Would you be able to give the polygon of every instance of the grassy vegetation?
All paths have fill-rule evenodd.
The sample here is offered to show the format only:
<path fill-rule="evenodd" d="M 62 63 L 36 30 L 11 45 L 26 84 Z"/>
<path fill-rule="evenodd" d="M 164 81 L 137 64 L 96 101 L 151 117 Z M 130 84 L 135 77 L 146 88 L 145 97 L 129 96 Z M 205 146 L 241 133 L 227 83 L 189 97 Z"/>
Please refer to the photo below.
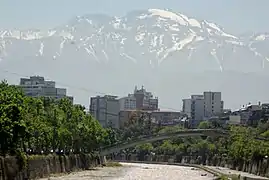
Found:
<path fill-rule="evenodd" d="M 120 167 L 123 165 L 118 162 L 109 161 L 107 162 L 106 162 L 105 166 L 108 167 Z"/>
<path fill-rule="evenodd" d="M 237 175 L 228 175 L 230 176 L 226 175 L 221 175 L 219 180 L 240 180 Z"/>

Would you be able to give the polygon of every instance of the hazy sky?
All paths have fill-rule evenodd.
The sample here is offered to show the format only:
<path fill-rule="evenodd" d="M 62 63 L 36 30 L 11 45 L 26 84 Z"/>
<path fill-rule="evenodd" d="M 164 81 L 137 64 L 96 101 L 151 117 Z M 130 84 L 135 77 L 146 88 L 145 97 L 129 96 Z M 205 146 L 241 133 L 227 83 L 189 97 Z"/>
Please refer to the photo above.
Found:
<path fill-rule="evenodd" d="M 23 28 L 33 27 L 42 28 L 49 28 L 59 24 L 63 24 L 75 15 L 81 15 L 91 13 L 103 13 L 120 16 L 131 10 L 137 10 L 151 8 L 168 8 L 178 12 L 184 13 L 188 16 L 196 17 L 198 19 L 206 19 L 217 23 L 224 27 L 227 30 L 236 33 L 242 33 L 252 31 L 265 31 L 269 32 L 269 20 L 268 22 L 269 13 L 268 9 L 269 5 L 269 0 L 189 0 L 137 0 L 133 1 L 127 0 L 41 0 L 0 0 L 0 28 L 12 28 L 16 27 Z"/>

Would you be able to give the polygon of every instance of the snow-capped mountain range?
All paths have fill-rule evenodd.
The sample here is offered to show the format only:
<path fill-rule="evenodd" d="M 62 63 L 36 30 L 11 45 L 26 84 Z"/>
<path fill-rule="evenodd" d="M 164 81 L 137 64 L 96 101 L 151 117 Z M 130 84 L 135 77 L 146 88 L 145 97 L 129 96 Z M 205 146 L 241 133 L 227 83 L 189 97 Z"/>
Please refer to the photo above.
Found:
<path fill-rule="evenodd" d="M 254 34 L 250 36 L 237 36 L 214 23 L 206 20 L 198 20 L 179 13 L 166 10 L 156 9 L 147 9 L 149 10 L 134 11 L 129 13 L 122 17 L 113 17 L 101 14 L 95 14 L 82 16 L 78 16 L 65 24 L 48 30 L 39 30 L 35 29 L 21 30 L 12 30 L 0 29 L 0 67 L 5 68 L 24 73 L 40 73 L 58 79 L 57 68 L 61 67 L 61 73 L 66 73 L 67 77 L 76 66 L 79 70 L 75 73 L 83 72 L 83 76 L 91 77 L 100 71 L 104 74 L 108 73 L 111 78 L 116 71 L 127 74 L 132 73 L 132 81 L 130 85 L 134 86 L 134 78 L 144 72 L 141 78 L 146 76 L 149 71 L 156 74 L 152 75 L 153 79 L 157 77 L 162 78 L 168 72 L 174 76 L 184 72 L 200 72 L 209 71 L 228 72 L 232 71 L 239 72 L 258 72 L 267 73 L 269 58 L 269 53 L 268 49 L 269 41 L 269 33 L 264 33 Z M 142 81 L 137 80 L 136 83 L 142 83 Z M 60 78 L 66 82 L 68 79 Z M 104 75 L 103 80 L 107 78 Z"/>
<path fill-rule="evenodd" d="M 204 61 L 210 61 L 212 67 L 221 71 L 227 69 L 233 71 L 236 65 L 234 61 L 240 61 L 247 62 L 243 70 L 250 71 L 258 69 L 263 69 L 269 58 L 269 54 L 266 47 L 269 42 L 269 34 L 262 34 L 254 35 L 248 38 L 241 38 L 227 32 L 222 28 L 214 23 L 205 20 L 199 21 L 181 14 L 159 9 L 150 9 L 146 11 L 138 11 L 132 12 L 123 17 L 111 17 L 104 15 L 98 15 L 78 16 L 67 24 L 47 31 L 37 30 L 0 30 L 0 55 L 1 59 L 8 58 L 11 54 L 13 48 L 20 44 L 28 46 L 29 50 L 25 52 L 28 56 L 34 55 L 37 57 L 44 56 L 47 58 L 58 59 L 65 50 L 67 46 L 73 46 L 72 53 L 81 54 L 87 54 L 89 59 L 98 62 L 105 62 L 110 61 L 114 58 L 120 59 L 134 63 L 138 63 L 142 61 L 149 64 L 153 67 L 159 66 L 165 61 L 173 60 L 176 61 L 198 61 L 207 66 L 203 67 L 207 69 L 209 65 Z"/>

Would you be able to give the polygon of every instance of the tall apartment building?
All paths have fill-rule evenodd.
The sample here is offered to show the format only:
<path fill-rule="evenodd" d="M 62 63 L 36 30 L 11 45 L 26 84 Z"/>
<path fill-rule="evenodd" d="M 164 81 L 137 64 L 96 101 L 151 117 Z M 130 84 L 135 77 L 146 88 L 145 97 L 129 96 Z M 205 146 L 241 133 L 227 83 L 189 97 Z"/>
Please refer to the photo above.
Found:
<path fill-rule="evenodd" d="M 209 118 L 219 113 L 223 112 L 223 102 L 221 99 L 221 92 L 204 92 L 203 95 L 192 95 L 190 99 L 183 99 L 183 112 L 189 117 L 191 126 L 197 126 L 200 122 L 206 118 Z"/>
<path fill-rule="evenodd" d="M 73 104 L 73 97 L 69 96 L 66 95 L 66 91 L 67 92 L 65 88 L 56 88 L 56 84 L 55 81 L 47 81 L 43 78 L 45 77 L 36 76 L 32 76 L 29 78 L 21 78 L 20 81 L 19 87 L 22 89 L 26 96 L 37 97 L 48 97 L 58 99 L 66 98 L 70 99 Z"/>
<path fill-rule="evenodd" d="M 204 119 L 204 99 L 203 95 L 192 95 L 190 99 L 183 99 L 183 112 L 189 117 L 190 121 L 190 125 L 192 126 L 196 126 L 201 121 Z"/>
<path fill-rule="evenodd" d="M 120 110 L 119 101 L 116 96 L 105 95 L 105 96 L 100 97 L 102 96 L 91 97 L 90 100 L 90 112 L 95 119 L 97 119 L 102 126 L 103 127 L 108 127 L 110 126 L 114 128 L 119 128 L 119 112 Z"/>
<path fill-rule="evenodd" d="M 126 97 L 120 98 L 119 101 L 120 111 L 131 110 L 135 110 L 136 108 L 136 98 L 131 94 L 130 94 Z"/>
<path fill-rule="evenodd" d="M 156 97 L 154 98 L 151 92 L 147 92 L 142 85 L 142 88 L 138 90 L 136 86 L 134 92 L 133 96 L 136 98 L 136 108 L 142 110 L 158 110 L 158 98 Z"/>
<path fill-rule="evenodd" d="M 210 92 L 204 92 L 204 103 L 205 107 L 204 109 L 205 117 L 212 117 L 212 116 L 217 114 L 223 112 L 223 109 L 224 103 L 221 99 L 221 92 L 212 92 L 208 91 Z"/>

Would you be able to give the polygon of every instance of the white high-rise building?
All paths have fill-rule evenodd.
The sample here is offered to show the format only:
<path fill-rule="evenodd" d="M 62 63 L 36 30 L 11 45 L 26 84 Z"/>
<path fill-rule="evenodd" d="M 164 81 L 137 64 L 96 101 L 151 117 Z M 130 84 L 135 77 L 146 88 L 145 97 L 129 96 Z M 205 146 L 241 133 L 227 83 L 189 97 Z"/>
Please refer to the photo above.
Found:
<path fill-rule="evenodd" d="M 221 92 L 204 92 L 203 95 L 192 95 L 190 99 L 183 99 L 183 112 L 190 118 L 191 126 L 197 126 L 200 122 L 206 118 L 208 118 L 220 113 L 223 112 L 223 102 L 221 99 Z"/>
<path fill-rule="evenodd" d="M 211 117 L 222 112 L 223 112 L 223 106 L 224 104 L 221 98 L 221 92 L 212 92 L 208 91 L 210 92 L 204 92 L 204 109 L 205 117 Z"/>
<path fill-rule="evenodd" d="M 191 126 L 195 126 L 204 119 L 204 99 L 203 95 L 192 95 L 190 99 L 183 99 L 183 112 L 188 116 L 190 120 Z"/>
<path fill-rule="evenodd" d="M 47 81 L 43 78 L 45 77 L 36 76 L 32 76 L 29 78 L 22 78 L 20 79 L 20 83 L 18 87 L 20 87 L 25 94 L 26 96 L 37 97 L 48 97 L 58 99 L 67 98 L 71 100 L 72 103 L 73 101 L 73 97 L 65 95 L 67 94 L 67 90 L 64 88 L 56 88 L 56 83 L 53 81 Z"/>

